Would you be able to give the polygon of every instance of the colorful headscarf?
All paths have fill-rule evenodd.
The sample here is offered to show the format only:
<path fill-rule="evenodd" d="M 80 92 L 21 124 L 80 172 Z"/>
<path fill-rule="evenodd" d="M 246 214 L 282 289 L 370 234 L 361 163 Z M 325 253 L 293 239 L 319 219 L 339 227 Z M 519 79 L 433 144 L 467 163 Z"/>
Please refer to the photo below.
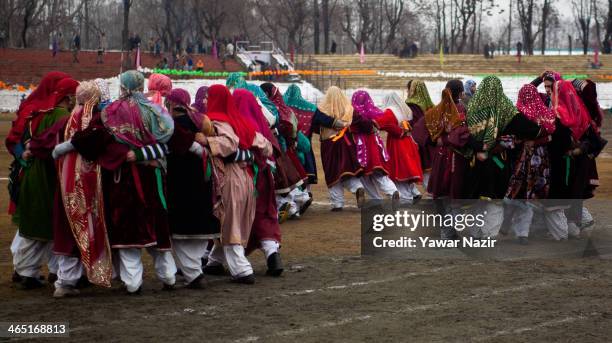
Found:
<path fill-rule="evenodd" d="M 56 86 L 59 81 L 71 76 L 62 72 L 54 71 L 46 74 L 37 87 L 20 105 L 17 111 L 17 118 L 13 121 L 12 126 L 5 140 L 5 145 L 12 154 L 14 152 L 14 148 L 20 141 L 26 129 L 27 122 L 34 113 L 51 111 L 56 105 L 53 95 Z"/>
<path fill-rule="evenodd" d="M 552 97 L 552 108 L 557 118 L 559 118 L 562 124 L 571 130 L 572 136 L 575 140 L 579 140 L 589 127 L 591 120 L 588 111 L 570 81 L 565 81 L 561 80 L 554 83 Z"/>
<path fill-rule="evenodd" d="M 475 94 L 473 93 L 472 92 L 472 87 L 476 85 L 477 83 L 473 80 L 467 80 L 464 84 L 464 93 L 469 97 L 471 97 Z"/>
<path fill-rule="evenodd" d="M 317 108 L 314 104 L 306 100 L 302 97 L 300 88 L 295 84 L 291 84 L 283 96 L 284 101 L 287 105 L 304 111 L 315 112 Z"/>
<path fill-rule="evenodd" d="M 100 110 L 101 110 L 107 106 L 111 101 L 111 97 L 109 87 L 107 81 L 103 79 L 99 78 L 98 78 L 94 80 L 94 81 L 98 87 L 101 94 L 100 97 L 100 101 L 99 106 Z"/>
<path fill-rule="evenodd" d="M 208 91 L 208 109 L 207 116 L 214 121 L 225 122 L 229 124 L 239 139 L 239 145 L 241 149 L 249 149 L 252 145 L 255 137 L 256 131 L 255 127 L 241 115 L 232 96 L 227 87 L 217 84 L 210 87 Z"/>
<path fill-rule="evenodd" d="M 59 103 L 66 97 L 75 95 L 79 82 L 71 78 L 64 78 L 58 82 L 53 93 L 54 100 L 55 106 Z"/>
<path fill-rule="evenodd" d="M 464 122 L 464 118 L 459 112 L 453 99 L 452 94 L 450 89 L 446 88 L 443 89 L 440 103 L 426 112 L 424 118 L 426 127 L 430 135 L 432 141 L 437 140 L 445 130 L 447 124 L 450 123 L 452 129 L 459 126 Z"/>
<path fill-rule="evenodd" d="M 122 93 L 121 98 L 109 105 L 102 111 L 102 120 L 105 126 L 115 137 L 119 142 L 130 145 L 133 148 L 138 148 L 158 142 L 167 143 L 173 133 L 174 127 L 174 123 L 171 117 L 164 109 L 148 100 L 141 91 L 144 83 L 144 76 L 138 71 L 132 70 L 120 74 L 120 81 Z"/>
<path fill-rule="evenodd" d="M 552 110 L 545 105 L 535 86 L 531 84 L 526 84 L 519 90 L 518 97 L 516 106 L 518 110 L 530 120 L 536 123 L 541 127 L 549 134 L 553 133 L 555 130 L 555 115 Z"/>
<path fill-rule="evenodd" d="M 76 89 L 76 104 L 71 114 L 65 133 L 65 139 L 67 140 L 71 139 L 76 131 L 83 130 L 88 127 L 91 120 L 94 107 L 100 102 L 101 96 L 101 92 L 95 81 L 82 81 Z"/>
<path fill-rule="evenodd" d="M 425 113 L 429 109 L 434 106 L 429 94 L 426 86 L 424 82 L 420 80 L 412 80 L 407 100 L 406 101 L 407 104 L 413 104 L 418 105 Z"/>
<path fill-rule="evenodd" d="M 66 215 L 77 246 L 80 252 L 81 261 L 86 269 L 88 280 L 95 284 L 106 287 L 111 287 L 112 270 L 111 253 L 105 220 L 101 178 L 101 168 L 99 164 L 93 161 L 86 161 L 77 151 L 72 151 L 60 158 L 58 162 L 58 172 L 61 194 Z M 81 83 L 76 90 L 77 105 L 72 112 L 67 124 L 65 137 L 68 141 L 76 132 L 86 129 L 91 121 L 93 109 L 99 104 L 101 93 L 95 81 L 86 81 Z"/>
<path fill-rule="evenodd" d="M 149 76 L 148 83 L 148 93 L 147 95 L 152 102 L 160 106 L 163 106 L 163 97 L 165 97 L 169 94 L 172 89 L 172 81 L 168 76 L 154 73 Z"/>
<path fill-rule="evenodd" d="M 291 124 L 292 128 L 292 138 L 296 137 L 297 133 L 297 127 L 298 123 L 296 114 L 290 107 L 286 105 L 284 101 L 281 93 L 277 87 L 271 83 L 265 83 L 260 86 L 263 91 L 276 107 L 278 109 L 279 115 L 280 120 L 285 122 Z"/>
<path fill-rule="evenodd" d="M 259 86 L 252 84 L 246 82 L 243 77 L 240 73 L 230 73 L 226 81 L 226 87 L 236 89 L 246 89 L 253 93 L 263 105 L 267 110 L 270 113 L 275 117 L 275 122 L 278 122 L 279 114 L 278 110 L 274 104 L 267 96 L 265 93 Z"/>
<path fill-rule="evenodd" d="M 389 92 L 386 96 L 385 95 L 383 108 L 390 109 L 396 118 L 399 123 L 406 121 L 410 121 L 413 119 L 413 115 L 412 111 L 400 97 L 397 93 L 393 92 Z"/>
<path fill-rule="evenodd" d="M 204 113 L 201 112 L 194 108 L 190 106 L 191 100 L 189 93 L 185 90 L 180 88 L 175 88 L 170 91 L 165 100 L 173 105 L 171 106 L 177 107 L 183 109 L 197 128 L 201 130 L 204 117 Z"/>
<path fill-rule="evenodd" d="M 343 93 L 341 89 L 335 86 L 331 86 L 327 90 L 323 99 L 318 105 L 318 109 L 322 112 L 331 117 L 342 120 L 350 124 L 352 122 L 354 109 L 347 96 Z M 334 136 L 336 134 L 336 130 L 322 127 L 321 129 L 320 136 L 324 139 Z"/>
<path fill-rule="evenodd" d="M 382 116 L 383 112 L 380 108 L 376 107 L 371 97 L 367 91 L 363 90 L 359 90 L 353 93 L 353 94 L 351 103 L 355 112 L 364 117 L 371 120 L 378 118 Z"/>
<path fill-rule="evenodd" d="M 207 98 L 208 86 L 203 86 L 199 88 L 198 89 L 196 93 L 194 102 L 191 106 L 196 109 L 200 112 L 202 113 L 206 113 L 207 109 L 207 107 L 204 101 Z"/>
<path fill-rule="evenodd" d="M 351 103 L 341 89 L 335 86 L 330 86 L 327 90 L 323 99 L 318 105 L 319 110 L 329 116 L 350 123 L 352 122 L 353 114 L 354 109 Z"/>
<path fill-rule="evenodd" d="M 262 108 L 253 94 L 245 89 L 235 89 L 232 95 L 241 115 L 245 117 L 245 119 L 249 121 L 256 130 L 272 143 L 272 145 L 279 149 L 279 144 L 276 138 L 271 131 L 267 120 L 262 112 Z"/>
<path fill-rule="evenodd" d="M 309 102 L 302 97 L 300 88 L 296 85 L 292 84 L 287 90 L 283 96 L 285 103 L 293 109 L 296 114 L 298 121 L 298 130 L 305 134 L 308 138 L 311 134 L 311 129 L 312 121 L 314 113 L 317 109 L 315 105 Z"/>
<path fill-rule="evenodd" d="M 244 78 L 241 73 L 235 72 L 229 74 L 226 80 L 226 85 L 229 89 L 244 88 L 246 87 L 246 82 Z"/>
<path fill-rule="evenodd" d="M 504 93 L 500 79 L 495 76 L 488 76 L 483 79 L 476 93 L 470 101 L 467 116 L 467 122 L 471 135 L 478 141 L 482 141 L 485 145 L 486 150 L 493 148 L 498 136 L 517 113 L 517 109 Z"/>

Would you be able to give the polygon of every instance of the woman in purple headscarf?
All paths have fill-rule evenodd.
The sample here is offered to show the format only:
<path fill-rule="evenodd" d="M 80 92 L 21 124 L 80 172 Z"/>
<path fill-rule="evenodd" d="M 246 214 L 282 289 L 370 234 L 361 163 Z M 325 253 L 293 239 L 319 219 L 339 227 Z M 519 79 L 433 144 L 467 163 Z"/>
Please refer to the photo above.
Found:
<path fill-rule="evenodd" d="M 191 104 L 191 106 L 201 113 L 206 113 L 207 111 L 207 104 L 208 86 L 201 86 L 197 91 L 195 97 L 194 103 Z"/>
<path fill-rule="evenodd" d="M 399 200 L 399 193 L 395 185 L 388 176 L 388 172 L 386 166 L 389 157 L 379 133 L 374 120 L 379 118 L 383 115 L 383 111 L 374 105 L 373 101 L 368 93 L 362 89 L 353 94 L 352 99 L 352 105 L 354 109 L 353 120 L 351 128 L 356 144 L 358 161 L 364 169 L 364 173 L 361 179 L 365 189 L 369 196 L 374 199 L 382 199 L 381 193 L 390 197 L 396 201 Z"/>

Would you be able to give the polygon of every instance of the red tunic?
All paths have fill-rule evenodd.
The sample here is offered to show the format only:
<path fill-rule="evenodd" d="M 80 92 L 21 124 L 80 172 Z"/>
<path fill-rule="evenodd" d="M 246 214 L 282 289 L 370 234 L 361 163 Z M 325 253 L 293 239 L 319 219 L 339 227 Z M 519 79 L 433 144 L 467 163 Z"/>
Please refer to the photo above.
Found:
<path fill-rule="evenodd" d="M 386 163 L 386 170 L 388 170 L 390 178 L 394 181 L 399 182 L 421 182 L 423 178 L 421 163 L 418 146 L 411 136 L 402 136 L 403 132 L 397 119 L 391 110 L 386 109 L 382 117 L 375 120 L 380 130 L 388 132 L 386 146 L 389 155 L 389 159 Z"/>
<path fill-rule="evenodd" d="M 362 163 L 364 175 L 368 176 L 372 174 L 376 171 L 379 171 L 387 175 L 390 174 L 386 168 L 386 162 L 383 155 L 385 147 L 380 145 L 382 145 L 382 139 L 379 144 L 377 137 L 377 133 L 374 132 L 373 127 L 373 121 L 355 113 L 353 119 L 350 129 L 353 134 L 357 149 L 357 157 L 361 164 Z M 363 143 L 363 147 L 359 145 Z M 364 159 L 365 163 L 361 160 Z"/>

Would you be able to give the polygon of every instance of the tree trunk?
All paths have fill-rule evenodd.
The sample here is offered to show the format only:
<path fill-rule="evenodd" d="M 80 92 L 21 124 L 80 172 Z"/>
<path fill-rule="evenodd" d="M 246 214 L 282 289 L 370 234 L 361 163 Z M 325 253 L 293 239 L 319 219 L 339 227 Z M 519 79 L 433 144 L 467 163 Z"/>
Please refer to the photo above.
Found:
<path fill-rule="evenodd" d="M 89 13 L 89 2 L 88 0 L 84 0 L 85 21 L 85 38 L 84 42 L 83 47 L 91 47 L 90 40 L 90 34 Z"/>
<path fill-rule="evenodd" d="M 320 19 L 319 12 L 319 0 L 314 0 L 313 7 L 314 12 L 313 15 L 314 33 L 313 31 L 314 41 L 314 52 L 315 54 L 319 54 L 320 52 L 319 48 L 320 44 L 320 27 L 319 23 Z"/>
<path fill-rule="evenodd" d="M 606 26 L 606 34 L 605 39 L 608 40 L 612 38 L 612 0 L 608 0 L 608 14 Z"/>
<path fill-rule="evenodd" d="M 122 49 L 125 51 L 129 50 L 129 13 L 131 5 L 131 0 L 123 0 L 123 20 L 122 41 Z"/>
<path fill-rule="evenodd" d="M 542 27 L 541 48 L 541 55 L 545 55 L 546 44 L 547 22 L 547 18 L 549 10 L 549 0 L 544 0 L 544 2 L 542 10 L 542 21 L 541 23 Z"/>
<path fill-rule="evenodd" d="M 510 0 L 509 3 L 509 21 L 508 28 L 507 47 L 507 53 L 509 56 L 512 45 L 511 41 L 512 23 L 512 4 L 513 0 Z"/>
<path fill-rule="evenodd" d="M 330 21 L 329 4 L 329 0 L 322 0 L 323 21 L 324 41 L 324 53 L 327 54 L 329 53 L 330 43 L 329 39 L 330 37 Z"/>

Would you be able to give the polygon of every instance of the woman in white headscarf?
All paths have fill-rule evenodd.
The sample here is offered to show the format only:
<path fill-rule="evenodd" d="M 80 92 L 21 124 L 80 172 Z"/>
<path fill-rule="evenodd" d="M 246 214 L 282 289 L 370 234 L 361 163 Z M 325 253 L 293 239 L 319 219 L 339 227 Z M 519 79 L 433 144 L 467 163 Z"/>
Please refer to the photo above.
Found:
<path fill-rule="evenodd" d="M 389 172 L 389 176 L 396 185 L 402 200 L 410 200 L 420 197 L 421 193 L 417 189 L 416 184 L 421 183 L 423 178 L 423 173 L 417 144 L 412 137 L 412 128 L 409 122 L 414 118 L 411 110 L 406 104 L 395 92 L 391 92 L 385 97 L 383 108 L 385 113 L 374 121 L 379 129 L 388 132 L 386 146 L 389 156 L 386 167 Z"/>

